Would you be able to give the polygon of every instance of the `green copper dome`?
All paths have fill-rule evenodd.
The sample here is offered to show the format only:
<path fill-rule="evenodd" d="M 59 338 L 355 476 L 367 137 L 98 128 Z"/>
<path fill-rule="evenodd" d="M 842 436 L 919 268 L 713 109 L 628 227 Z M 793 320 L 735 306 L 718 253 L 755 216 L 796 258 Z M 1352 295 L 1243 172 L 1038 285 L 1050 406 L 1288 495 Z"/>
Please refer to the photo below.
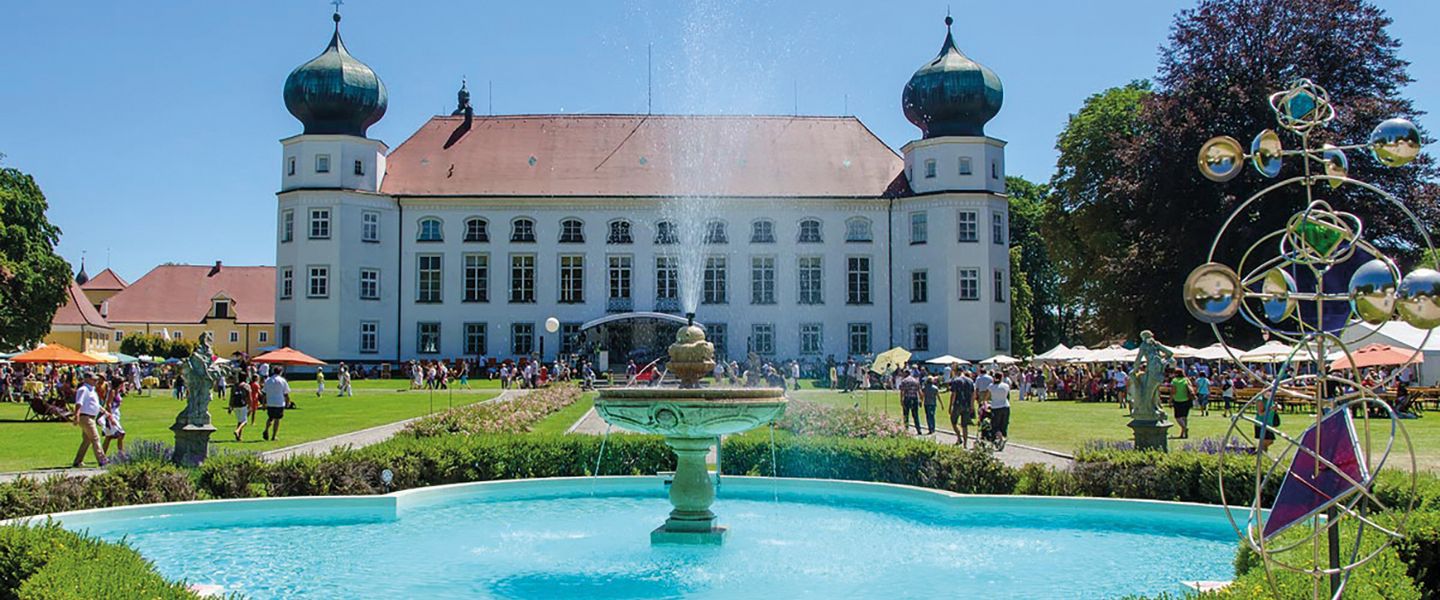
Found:
<path fill-rule="evenodd" d="M 304 134 L 338 134 L 365 137 L 367 128 L 382 119 L 387 107 L 387 94 L 385 86 L 372 69 L 349 54 L 339 34 L 340 15 L 335 13 L 335 31 L 327 48 L 318 56 L 293 70 L 285 82 L 283 95 L 287 110 L 304 125 Z"/>
<path fill-rule="evenodd" d="M 1003 101 L 1003 89 L 1000 81 L 993 71 L 969 58 L 957 48 L 949 29 L 954 19 L 946 16 L 947 35 L 938 56 L 916 71 L 904 88 L 902 99 L 905 117 L 923 131 L 925 138 L 948 136 L 983 136 L 983 126 L 998 113 Z"/>

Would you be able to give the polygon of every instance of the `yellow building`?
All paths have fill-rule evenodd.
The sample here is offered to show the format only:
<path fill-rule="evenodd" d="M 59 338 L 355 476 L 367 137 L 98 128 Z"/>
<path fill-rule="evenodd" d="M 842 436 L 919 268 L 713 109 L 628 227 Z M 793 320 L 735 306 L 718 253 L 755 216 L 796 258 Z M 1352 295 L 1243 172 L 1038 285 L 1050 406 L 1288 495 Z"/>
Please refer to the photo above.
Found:
<path fill-rule="evenodd" d="M 62 345 L 81 352 L 109 352 L 114 333 L 114 329 L 98 312 L 77 283 L 72 281 L 67 288 L 64 302 L 57 310 L 52 320 L 51 332 L 44 338 L 44 343 Z"/>
<path fill-rule="evenodd" d="M 105 318 L 113 329 L 112 339 L 121 340 L 125 336 L 139 333 L 163 335 L 169 339 L 197 340 L 205 331 L 214 334 L 214 353 L 225 358 L 237 352 L 254 355 L 274 345 L 275 268 L 266 266 L 226 267 L 218 261 L 213 265 L 161 265 L 101 302 Z"/>
<path fill-rule="evenodd" d="M 103 317 L 105 311 L 103 306 L 106 301 L 130 285 L 117 275 L 113 270 L 107 268 L 96 275 L 79 282 L 81 288 L 91 304 L 99 310 Z M 83 265 L 81 273 L 83 276 Z"/>

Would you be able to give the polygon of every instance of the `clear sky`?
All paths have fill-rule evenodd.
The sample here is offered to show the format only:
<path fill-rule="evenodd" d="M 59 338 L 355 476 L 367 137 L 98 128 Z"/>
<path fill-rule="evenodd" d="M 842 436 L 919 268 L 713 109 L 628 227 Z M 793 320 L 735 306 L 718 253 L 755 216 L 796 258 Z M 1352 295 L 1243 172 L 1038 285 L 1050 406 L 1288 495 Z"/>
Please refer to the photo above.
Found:
<path fill-rule="evenodd" d="M 34 174 L 50 200 L 50 219 L 65 231 L 59 249 L 75 265 L 85 251 L 91 275 L 108 265 L 132 281 L 162 262 L 274 264 L 275 204 L 281 165 L 280 140 L 301 130 L 282 104 L 281 87 L 289 71 L 319 53 L 330 38 L 330 6 L 323 0 L 251 0 L 244 2 L 6 2 L 5 34 L 0 36 L 0 147 L 5 163 Z M 647 45 L 653 45 L 653 111 L 659 113 L 756 113 L 853 114 L 895 149 L 919 134 L 900 112 L 900 92 L 913 71 L 936 54 L 944 37 L 945 0 L 877 0 L 692 2 L 667 0 L 480 2 L 452 0 L 347 0 L 341 29 L 350 51 L 377 71 L 390 90 L 388 114 L 369 134 L 396 147 L 430 116 L 451 111 L 461 75 L 468 76 L 477 112 L 489 111 L 487 88 L 492 81 L 494 113 L 621 113 L 646 111 Z M 1005 86 L 1005 105 L 986 133 L 1007 140 L 1009 172 L 1043 182 L 1054 168 L 1054 137 L 1088 94 L 1152 74 L 1174 14 L 1192 1 L 1156 0 L 951 2 L 959 48 L 997 72 Z M 1440 1 L 1382 0 L 1416 82 L 1408 92 L 1426 112 L 1440 111 L 1440 43 L 1432 28 L 1440 19 Z"/>

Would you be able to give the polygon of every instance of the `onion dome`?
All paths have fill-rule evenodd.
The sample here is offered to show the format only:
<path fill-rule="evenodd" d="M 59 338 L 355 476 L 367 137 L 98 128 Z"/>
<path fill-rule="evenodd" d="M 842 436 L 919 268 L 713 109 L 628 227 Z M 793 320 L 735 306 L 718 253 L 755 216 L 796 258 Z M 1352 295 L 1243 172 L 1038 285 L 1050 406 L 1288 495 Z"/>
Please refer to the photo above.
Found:
<path fill-rule="evenodd" d="M 295 69 L 286 79 L 283 95 L 287 110 L 304 125 L 304 134 L 338 134 L 365 137 L 367 128 L 382 119 L 387 107 L 387 94 L 385 86 L 372 69 L 349 54 L 339 34 L 340 16 L 338 12 L 333 15 L 335 31 L 327 48 L 318 56 Z"/>
<path fill-rule="evenodd" d="M 947 35 L 938 56 L 918 69 L 905 86 L 902 97 L 905 116 L 923 132 L 925 138 L 948 136 L 983 136 L 983 126 L 999 112 L 1003 99 L 1002 84 L 994 72 L 969 58 L 956 47 L 950 28 L 954 19 L 946 16 Z"/>

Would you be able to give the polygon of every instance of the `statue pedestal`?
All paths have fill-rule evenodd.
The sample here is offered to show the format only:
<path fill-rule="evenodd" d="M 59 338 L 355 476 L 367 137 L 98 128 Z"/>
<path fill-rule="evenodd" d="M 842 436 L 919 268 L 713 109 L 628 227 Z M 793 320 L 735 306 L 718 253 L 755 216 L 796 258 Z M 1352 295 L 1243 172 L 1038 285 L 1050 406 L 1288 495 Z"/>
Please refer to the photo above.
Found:
<path fill-rule="evenodd" d="M 175 435 L 175 442 L 172 462 L 178 466 L 196 467 L 208 457 L 208 446 L 211 435 L 216 431 L 215 427 L 209 424 L 201 426 L 175 424 L 171 428 Z"/>
<path fill-rule="evenodd" d="M 1163 451 L 1168 451 L 1168 430 L 1174 424 L 1164 421 L 1163 414 L 1159 420 L 1152 420 L 1133 419 L 1127 424 L 1133 431 L 1134 443 L 1136 450 L 1150 450 L 1157 449 Z"/>
<path fill-rule="evenodd" d="M 664 524 L 651 533 L 652 544 L 721 544 L 725 537 L 726 529 L 715 524 L 716 515 L 709 509 L 715 499 L 714 484 L 706 466 L 706 457 L 716 438 L 666 437 L 666 443 L 677 454 L 677 466 L 669 492 L 673 509 Z"/>

